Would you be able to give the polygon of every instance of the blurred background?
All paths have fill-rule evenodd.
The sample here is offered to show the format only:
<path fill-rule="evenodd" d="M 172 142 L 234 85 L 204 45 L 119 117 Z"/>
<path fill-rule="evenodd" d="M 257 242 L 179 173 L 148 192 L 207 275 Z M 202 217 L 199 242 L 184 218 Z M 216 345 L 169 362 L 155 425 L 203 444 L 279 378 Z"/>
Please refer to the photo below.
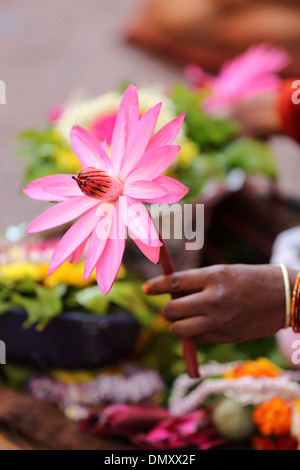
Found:
<path fill-rule="evenodd" d="M 16 158 L 16 134 L 25 128 L 38 126 L 46 121 L 48 111 L 54 104 L 66 102 L 73 92 L 86 96 L 94 96 L 114 88 L 124 80 L 133 80 L 138 83 L 176 79 L 182 76 L 181 68 L 145 53 L 127 44 L 124 40 L 124 27 L 131 14 L 139 4 L 139 0 L 88 0 L 84 2 L 77 0 L 65 0 L 44 3 L 37 0 L 30 0 L 25 3 L 20 0 L 0 0 L 0 38 L 1 78 L 6 83 L 7 93 L 6 105 L 0 107 L 0 125 L 2 182 L 0 208 L 1 214 L 0 231 L 9 224 L 31 219 L 41 211 L 41 205 L 21 195 L 22 161 Z"/>
<path fill-rule="evenodd" d="M 24 197 L 20 194 L 22 169 L 22 161 L 15 158 L 16 152 L 15 135 L 25 128 L 37 126 L 45 122 L 49 108 L 58 103 L 66 102 L 72 93 L 93 96 L 114 88 L 125 79 L 138 83 L 177 80 L 183 77 L 182 66 L 164 55 L 155 54 L 160 49 L 168 49 L 165 42 L 158 40 L 158 35 L 147 36 L 144 20 L 140 21 L 140 13 L 148 3 L 148 14 L 164 28 L 176 27 L 179 33 L 185 34 L 184 28 L 180 29 L 179 20 L 190 22 L 189 13 L 195 2 L 185 2 L 185 17 L 180 9 L 182 2 L 176 1 L 173 8 L 167 10 L 168 2 L 143 2 L 139 0 L 65 0 L 49 2 L 41 2 L 37 0 L 27 0 L 26 4 L 20 0 L 0 0 L 0 35 L 1 79 L 7 83 L 7 104 L 0 106 L 1 172 L 0 231 L 9 224 L 31 219 L 42 210 L 41 204 Z M 280 186 L 288 195 L 296 195 L 299 187 L 297 175 L 300 169 L 300 153 L 297 145 L 285 137 L 272 138 L 271 145 L 275 148 L 280 170 Z M 228 45 L 224 39 L 224 51 L 219 49 L 219 56 L 210 61 L 212 54 L 209 50 L 205 56 L 209 65 L 215 68 L 221 57 L 228 58 Z M 149 43 L 155 51 L 146 51 L 132 45 L 130 41 L 149 47 Z M 199 2 L 196 7 L 210 8 L 217 2 Z M 202 26 L 201 22 L 195 30 L 199 32 Z M 192 43 L 200 39 L 188 38 Z M 285 34 L 279 29 L 278 36 Z M 258 34 L 260 26 L 256 22 Z"/>

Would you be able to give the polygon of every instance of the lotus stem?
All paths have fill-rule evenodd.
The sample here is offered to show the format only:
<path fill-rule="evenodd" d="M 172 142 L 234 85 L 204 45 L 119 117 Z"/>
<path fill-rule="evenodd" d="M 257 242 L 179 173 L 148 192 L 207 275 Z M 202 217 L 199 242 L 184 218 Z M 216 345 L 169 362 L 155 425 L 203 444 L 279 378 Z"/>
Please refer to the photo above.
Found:
<path fill-rule="evenodd" d="M 196 350 L 194 340 L 188 338 L 186 339 L 181 339 L 182 348 L 188 374 L 190 378 L 200 378 L 199 368 Z M 166 244 L 161 236 L 160 238 L 162 245 L 160 249 L 160 264 L 164 275 L 168 275 L 176 272 L 174 264 L 169 251 Z M 170 296 L 174 299 L 179 298 L 178 294 L 173 294 Z"/>

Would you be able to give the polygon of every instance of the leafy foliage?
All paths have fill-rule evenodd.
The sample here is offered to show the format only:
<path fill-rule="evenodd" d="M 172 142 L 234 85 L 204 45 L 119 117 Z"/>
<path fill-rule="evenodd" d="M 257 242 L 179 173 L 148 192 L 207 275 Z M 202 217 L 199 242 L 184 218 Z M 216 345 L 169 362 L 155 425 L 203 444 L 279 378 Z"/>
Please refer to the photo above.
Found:
<path fill-rule="evenodd" d="M 227 120 L 223 120 L 212 117 L 204 113 L 201 108 L 201 102 L 206 96 L 205 90 L 192 90 L 181 84 L 174 84 L 171 94 L 171 97 L 175 104 L 176 110 L 178 114 L 184 112 L 186 113 L 185 121 L 187 129 L 187 135 L 194 141 L 198 143 L 204 152 L 214 148 L 219 148 L 231 141 L 237 136 L 240 130 L 240 126 L 235 122 Z"/>
<path fill-rule="evenodd" d="M 25 328 L 35 325 L 40 330 L 46 327 L 50 320 L 62 312 L 72 310 L 100 315 L 105 315 L 113 311 L 114 307 L 120 307 L 130 312 L 143 326 L 150 327 L 153 320 L 153 313 L 159 311 L 167 300 L 169 296 L 163 296 L 151 298 L 142 292 L 142 281 L 134 279 L 127 278 L 123 280 L 116 281 L 110 293 L 107 295 L 102 294 L 98 286 L 94 285 L 80 289 L 61 283 L 54 288 L 50 288 L 28 278 L 21 281 L 7 282 L 0 281 L 0 314 L 6 313 L 14 306 L 19 306 L 23 308 L 27 311 L 28 317 L 24 325 Z"/>
<path fill-rule="evenodd" d="M 192 189 L 185 198 L 192 200 L 200 194 L 205 184 L 212 179 L 224 181 L 231 170 L 239 169 L 248 174 L 258 173 L 275 180 L 277 176 L 277 170 L 274 155 L 268 144 L 259 140 L 240 136 L 240 126 L 234 121 L 218 119 L 204 113 L 201 108 L 201 101 L 206 97 L 205 90 L 191 90 L 180 84 L 173 85 L 172 97 L 178 113 L 185 112 L 186 116 L 185 120 L 187 136 L 199 145 L 199 154 L 190 165 L 178 166 L 173 175 Z"/>
<path fill-rule="evenodd" d="M 22 157 L 25 163 L 24 180 L 24 185 L 34 180 L 51 174 L 70 173 L 77 171 L 76 163 L 73 170 L 72 165 L 73 160 L 71 150 L 62 140 L 53 127 L 47 127 L 43 129 L 29 129 L 19 134 L 18 137 L 19 142 L 23 144 L 19 151 L 19 156 Z M 66 158 L 59 158 L 65 155 L 69 156 L 70 163 L 65 166 Z"/>

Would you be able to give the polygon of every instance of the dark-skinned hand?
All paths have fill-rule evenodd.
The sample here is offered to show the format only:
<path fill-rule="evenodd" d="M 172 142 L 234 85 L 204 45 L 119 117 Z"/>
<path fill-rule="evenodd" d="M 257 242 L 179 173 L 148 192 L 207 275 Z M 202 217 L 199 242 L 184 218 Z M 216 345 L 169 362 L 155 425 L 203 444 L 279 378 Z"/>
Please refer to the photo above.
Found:
<path fill-rule="evenodd" d="M 200 343 L 222 343 L 241 342 L 268 336 L 274 334 L 285 325 L 285 292 L 282 272 L 280 266 L 264 265 L 239 265 L 219 265 L 187 271 L 177 272 L 168 276 L 163 276 L 149 280 L 144 286 L 144 291 L 151 295 L 167 293 L 183 296 L 167 303 L 164 308 L 162 314 L 168 321 L 172 322 L 171 331 L 180 338 L 193 338 Z M 293 270 L 288 270 L 292 289 L 292 287 L 298 273 Z"/>

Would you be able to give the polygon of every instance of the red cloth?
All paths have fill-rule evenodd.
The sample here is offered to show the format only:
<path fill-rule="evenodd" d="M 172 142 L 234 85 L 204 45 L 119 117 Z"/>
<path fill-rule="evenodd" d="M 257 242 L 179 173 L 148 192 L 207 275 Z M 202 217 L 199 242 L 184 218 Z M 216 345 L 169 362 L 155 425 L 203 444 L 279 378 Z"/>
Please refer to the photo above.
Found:
<path fill-rule="evenodd" d="M 281 125 L 284 132 L 286 134 L 300 143 L 300 104 L 293 103 L 293 95 L 300 101 L 300 92 L 297 92 L 297 88 L 292 86 L 295 80 L 287 80 L 283 82 L 279 99 L 278 106 L 279 113 L 281 121 Z"/>

